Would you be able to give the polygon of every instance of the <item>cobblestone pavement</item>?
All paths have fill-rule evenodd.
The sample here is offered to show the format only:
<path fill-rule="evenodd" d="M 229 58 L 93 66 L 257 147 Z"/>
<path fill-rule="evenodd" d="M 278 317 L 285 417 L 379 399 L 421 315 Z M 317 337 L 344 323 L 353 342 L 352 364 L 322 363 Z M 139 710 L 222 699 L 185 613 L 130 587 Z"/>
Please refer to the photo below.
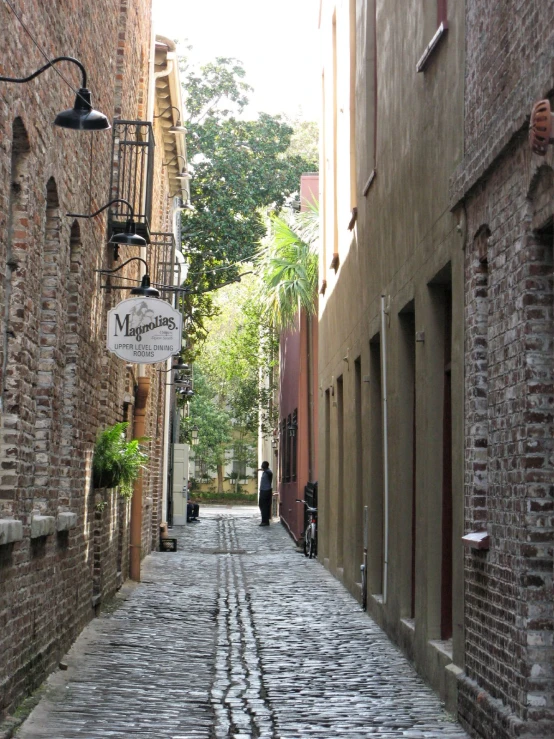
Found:
<path fill-rule="evenodd" d="M 173 529 L 179 540 L 178 553 L 153 553 L 143 562 L 143 582 L 136 586 L 125 586 L 128 592 L 119 608 L 92 621 L 64 660 L 69 668 L 51 675 L 41 702 L 16 734 L 19 739 L 91 739 L 141 737 L 152 739 L 304 739 L 369 738 L 468 739 L 460 727 L 443 711 L 434 693 L 424 684 L 400 653 L 338 582 L 316 561 L 301 556 L 279 523 L 262 529 L 251 509 L 238 515 L 216 509 L 207 512 L 198 523 Z"/>

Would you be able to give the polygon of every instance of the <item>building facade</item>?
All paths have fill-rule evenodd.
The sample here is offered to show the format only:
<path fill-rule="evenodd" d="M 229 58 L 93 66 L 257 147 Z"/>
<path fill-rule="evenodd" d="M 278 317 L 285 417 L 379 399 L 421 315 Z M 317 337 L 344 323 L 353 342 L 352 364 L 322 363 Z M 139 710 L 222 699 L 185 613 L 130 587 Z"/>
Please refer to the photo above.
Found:
<path fill-rule="evenodd" d="M 553 387 L 554 373 L 553 272 L 554 156 L 550 145 L 545 156 L 534 155 L 528 142 L 529 118 L 534 101 L 554 96 L 554 9 L 550 3 L 490 3 L 466 0 L 466 32 L 464 157 L 452 175 L 450 195 L 452 211 L 460 213 L 464 230 L 465 309 L 464 321 L 465 407 L 464 517 L 466 531 L 485 533 L 488 548 L 465 550 L 465 636 L 464 673 L 459 682 L 459 717 L 468 729 L 484 737 L 545 736 L 554 735 L 554 697 L 553 488 Z"/>
<path fill-rule="evenodd" d="M 359 600 L 367 602 L 367 611 L 402 648 L 451 709 L 455 711 L 457 676 L 464 664 L 463 437 L 464 385 L 463 334 L 464 304 L 464 253 L 457 215 L 450 211 L 448 180 L 463 156 L 463 121 L 464 5 L 441 2 L 388 3 L 377 0 L 343 0 L 321 3 L 323 120 L 322 141 L 322 236 L 320 256 L 319 345 L 320 546 L 318 555 Z"/>
<path fill-rule="evenodd" d="M 539 3 L 425 2 L 388 3 L 377 0 L 322 1 L 320 22 L 323 45 L 322 224 L 319 369 L 320 413 L 320 556 L 409 657 L 473 737 L 549 736 L 553 731 L 552 456 L 553 303 L 552 284 L 553 195 L 552 146 L 543 158 L 531 153 L 527 139 L 531 104 L 554 90 L 552 12 Z"/>
<path fill-rule="evenodd" d="M 279 344 L 279 450 L 278 483 L 279 499 L 278 510 L 281 521 L 296 542 L 302 539 L 305 526 L 305 507 L 296 501 L 305 498 L 304 490 L 307 484 L 317 482 L 318 451 L 316 442 L 318 415 L 318 396 L 316 387 L 318 352 L 318 329 L 317 320 L 303 309 L 296 317 L 296 326 L 281 333 Z M 304 211 L 319 202 L 319 174 L 303 174 L 300 183 L 300 209 Z"/>
<path fill-rule="evenodd" d="M 45 56 L 76 56 L 86 69 L 94 107 L 108 116 L 113 129 L 92 132 L 61 129 L 51 124 L 57 113 L 72 106 L 79 70 L 68 61 L 55 65 L 63 79 L 52 68 L 26 84 L 0 82 L 0 300 L 1 312 L 0 515 L 0 716 L 41 683 L 91 617 L 129 574 L 130 504 L 115 492 L 94 490 L 91 472 L 93 449 L 98 432 L 120 421 L 130 421 L 129 437 L 141 426 L 147 438 L 148 466 L 139 485 L 137 559 L 158 546 L 160 524 L 165 518 L 164 499 L 167 446 L 165 438 L 166 376 L 151 365 L 128 364 L 106 350 L 107 311 L 128 295 L 128 289 L 140 279 L 144 265 L 135 262 L 113 275 L 99 274 L 99 269 L 115 269 L 133 255 L 144 258 L 152 279 L 165 283 L 174 272 L 176 226 L 174 194 L 182 195 L 175 169 L 163 165 L 172 157 L 186 154 L 183 143 L 169 130 L 176 117 L 165 111 L 166 105 L 180 105 L 177 64 L 166 65 L 175 47 L 161 38 L 153 48 L 150 0 L 112 0 L 42 3 L 31 0 L 21 12 L 9 2 L 0 7 L 4 43 L 0 57 L 0 69 L 5 76 L 24 78 L 45 64 Z M 121 247 L 119 258 L 107 241 L 129 215 L 116 204 L 94 219 L 67 217 L 67 213 L 91 214 L 113 198 L 128 198 L 134 206 L 138 231 L 147 235 L 147 248 Z M 146 170 L 130 164 L 148 160 Z"/>

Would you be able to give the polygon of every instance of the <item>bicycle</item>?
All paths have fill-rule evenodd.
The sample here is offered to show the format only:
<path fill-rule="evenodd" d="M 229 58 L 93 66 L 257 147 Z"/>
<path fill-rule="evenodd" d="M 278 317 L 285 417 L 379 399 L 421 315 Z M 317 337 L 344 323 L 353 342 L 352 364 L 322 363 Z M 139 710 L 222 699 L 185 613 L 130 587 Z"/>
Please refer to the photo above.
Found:
<path fill-rule="evenodd" d="M 304 533 L 304 539 L 303 546 L 305 557 L 314 558 L 317 556 L 317 508 L 309 506 L 309 504 L 304 500 L 296 499 L 296 502 L 305 504 L 308 517 L 308 524 Z"/>

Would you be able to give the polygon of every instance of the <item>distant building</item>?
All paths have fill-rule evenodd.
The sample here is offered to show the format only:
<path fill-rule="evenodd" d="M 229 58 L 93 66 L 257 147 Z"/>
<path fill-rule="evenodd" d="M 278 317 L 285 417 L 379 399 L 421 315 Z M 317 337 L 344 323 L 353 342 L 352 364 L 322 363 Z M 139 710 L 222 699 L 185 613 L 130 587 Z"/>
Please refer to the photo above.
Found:
<path fill-rule="evenodd" d="M 305 507 L 295 501 L 304 498 L 304 489 L 306 485 L 317 481 L 317 447 L 316 443 L 318 403 L 317 385 L 318 329 L 317 320 L 303 310 L 298 313 L 296 327 L 282 332 L 280 337 L 279 360 L 279 460 L 278 478 L 279 504 L 278 510 L 281 520 L 296 542 L 303 537 Z M 319 174 L 302 174 L 300 186 L 300 207 L 302 211 L 319 202 Z"/>

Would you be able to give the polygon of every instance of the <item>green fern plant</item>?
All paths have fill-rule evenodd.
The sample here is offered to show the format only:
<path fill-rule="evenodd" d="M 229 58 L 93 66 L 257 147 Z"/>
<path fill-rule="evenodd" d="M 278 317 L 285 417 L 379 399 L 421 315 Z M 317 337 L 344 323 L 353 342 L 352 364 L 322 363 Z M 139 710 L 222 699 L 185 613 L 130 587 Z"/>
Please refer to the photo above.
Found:
<path fill-rule="evenodd" d="M 122 422 L 106 429 L 100 433 L 95 444 L 92 469 L 93 475 L 93 484 L 95 488 L 108 488 L 119 487 L 121 496 L 131 498 L 133 490 L 133 485 L 148 460 L 148 455 L 141 450 L 140 444 L 147 439 L 143 438 L 127 441 L 125 433 L 128 426 L 128 422 Z"/>

